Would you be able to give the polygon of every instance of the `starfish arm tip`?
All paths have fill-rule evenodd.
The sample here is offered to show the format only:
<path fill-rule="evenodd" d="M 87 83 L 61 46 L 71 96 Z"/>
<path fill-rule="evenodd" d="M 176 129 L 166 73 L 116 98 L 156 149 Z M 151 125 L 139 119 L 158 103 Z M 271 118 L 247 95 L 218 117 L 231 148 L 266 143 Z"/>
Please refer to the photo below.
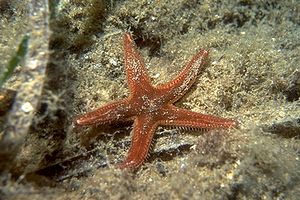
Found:
<path fill-rule="evenodd" d="M 126 169 L 133 170 L 137 169 L 144 163 L 142 162 L 137 162 L 132 160 L 130 161 L 125 160 L 120 163 L 116 164 L 116 167 L 122 170 Z"/>
<path fill-rule="evenodd" d="M 73 123 L 75 126 L 81 126 L 87 124 L 89 120 L 85 119 L 87 118 L 83 116 L 78 116 L 74 118 Z"/>
<path fill-rule="evenodd" d="M 123 37 L 124 39 L 124 41 L 131 42 L 133 40 L 131 35 L 127 32 L 125 32 Z"/>

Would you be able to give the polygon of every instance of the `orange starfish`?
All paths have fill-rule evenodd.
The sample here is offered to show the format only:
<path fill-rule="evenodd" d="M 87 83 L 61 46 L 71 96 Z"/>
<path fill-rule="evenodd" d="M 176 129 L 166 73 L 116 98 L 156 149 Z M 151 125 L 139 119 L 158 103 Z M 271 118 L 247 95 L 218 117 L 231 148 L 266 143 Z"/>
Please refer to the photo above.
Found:
<path fill-rule="evenodd" d="M 228 128 L 237 126 L 237 122 L 233 120 L 194 112 L 174 106 L 173 104 L 187 92 L 194 82 L 199 72 L 203 67 L 208 56 L 208 52 L 204 50 L 200 50 L 183 69 L 179 75 L 173 80 L 165 84 L 153 86 L 147 73 L 144 62 L 138 51 L 132 38 L 128 33 L 124 33 L 124 40 L 125 63 L 127 79 L 130 91 L 130 95 L 125 99 L 111 103 L 78 117 L 74 122 L 78 125 L 107 124 L 128 121 L 134 121 L 131 146 L 127 157 L 122 163 L 118 165 L 121 168 L 128 168 L 135 169 L 142 165 L 147 156 L 152 139 L 156 129 L 160 125 L 210 129 L 211 128 Z"/>

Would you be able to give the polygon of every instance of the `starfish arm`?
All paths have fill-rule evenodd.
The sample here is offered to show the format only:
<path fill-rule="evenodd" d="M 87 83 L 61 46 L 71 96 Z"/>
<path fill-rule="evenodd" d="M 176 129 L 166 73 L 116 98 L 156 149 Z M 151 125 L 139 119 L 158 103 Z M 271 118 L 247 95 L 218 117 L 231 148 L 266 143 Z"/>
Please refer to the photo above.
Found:
<path fill-rule="evenodd" d="M 126 33 L 124 35 L 124 58 L 125 62 L 127 79 L 130 91 L 131 91 L 131 95 L 133 95 L 140 91 L 152 89 L 151 82 L 147 74 L 147 72 L 144 61 L 139 52 L 130 34 Z"/>
<path fill-rule="evenodd" d="M 134 124 L 133 135 L 130 149 L 126 158 L 123 162 L 118 165 L 118 167 L 122 169 L 127 168 L 135 169 L 142 165 L 146 158 L 148 154 L 152 139 L 154 134 L 157 127 L 157 125 L 154 121 L 150 115 L 144 114 L 140 116 L 139 116 L 135 119 Z"/>
<path fill-rule="evenodd" d="M 208 56 L 208 51 L 201 49 L 198 53 L 194 55 L 190 62 L 186 64 L 184 68 L 181 72 L 176 78 L 169 82 L 165 84 L 159 85 L 156 89 L 160 91 L 163 91 L 163 94 L 166 94 L 165 97 L 170 103 L 174 103 L 175 102 L 183 96 L 189 89 L 195 81 L 200 71 L 203 67 L 204 66 Z"/>
<path fill-rule="evenodd" d="M 124 100 L 118 101 L 111 103 L 92 111 L 79 116 L 75 119 L 75 124 L 78 125 L 84 125 L 103 124 L 108 124 L 113 123 L 119 121 L 125 121 L 130 120 L 130 119 L 134 114 L 132 109 L 131 106 L 126 99 Z"/>
<path fill-rule="evenodd" d="M 237 126 L 238 125 L 237 121 L 230 119 L 223 118 L 210 115 L 207 115 L 194 112 L 174 106 L 169 104 L 167 107 L 162 110 L 162 119 L 160 120 L 160 124 L 162 125 L 175 126 L 183 127 L 211 129 L 212 128 L 232 128 Z"/>

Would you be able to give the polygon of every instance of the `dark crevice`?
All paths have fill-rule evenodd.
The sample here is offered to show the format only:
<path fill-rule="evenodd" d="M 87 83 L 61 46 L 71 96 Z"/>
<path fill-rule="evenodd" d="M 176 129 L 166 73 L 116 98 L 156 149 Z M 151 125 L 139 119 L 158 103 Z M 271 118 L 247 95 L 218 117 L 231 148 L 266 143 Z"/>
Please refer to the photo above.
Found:
<path fill-rule="evenodd" d="M 150 57 L 157 56 L 160 52 L 160 51 L 162 44 L 161 38 L 158 36 L 151 35 L 153 36 L 144 37 L 142 30 L 132 28 L 134 39 L 134 40 L 136 44 L 139 48 L 148 48 L 149 50 L 149 55 Z"/>
<path fill-rule="evenodd" d="M 300 138 L 300 118 L 292 120 L 281 122 L 275 123 L 269 126 L 266 126 L 262 127 L 263 131 L 278 135 L 284 138 L 293 138 L 295 137 Z"/>

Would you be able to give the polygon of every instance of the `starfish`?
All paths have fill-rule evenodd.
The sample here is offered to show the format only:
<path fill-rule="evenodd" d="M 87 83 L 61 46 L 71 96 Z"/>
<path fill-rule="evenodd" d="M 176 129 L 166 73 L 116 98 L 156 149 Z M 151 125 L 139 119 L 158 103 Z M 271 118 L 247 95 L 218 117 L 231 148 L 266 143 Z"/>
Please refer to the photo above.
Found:
<path fill-rule="evenodd" d="M 191 61 L 186 64 L 184 68 L 176 78 L 167 83 L 156 86 L 152 85 L 143 60 L 130 34 L 124 33 L 124 57 L 126 70 L 127 80 L 129 86 L 130 94 L 127 98 L 107 104 L 95 110 L 82 115 L 75 119 L 75 124 L 80 125 L 107 124 L 111 124 L 119 122 L 134 121 L 133 126 L 133 134 L 130 149 L 126 159 L 117 166 L 122 169 L 127 168 L 132 169 L 136 169 L 140 167 L 146 159 L 153 137 L 158 126 L 177 126 L 181 127 L 205 129 L 220 128 L 231 128 L 237 126 L 237 121 L 209 115 L 201 114 L 177 107 L 173 104 L 183 96 L 190 88 L 195 81 L 197 76 L 203 67 L 208 57 L 208 51 L 202 49 L 192 57 Z"/>

